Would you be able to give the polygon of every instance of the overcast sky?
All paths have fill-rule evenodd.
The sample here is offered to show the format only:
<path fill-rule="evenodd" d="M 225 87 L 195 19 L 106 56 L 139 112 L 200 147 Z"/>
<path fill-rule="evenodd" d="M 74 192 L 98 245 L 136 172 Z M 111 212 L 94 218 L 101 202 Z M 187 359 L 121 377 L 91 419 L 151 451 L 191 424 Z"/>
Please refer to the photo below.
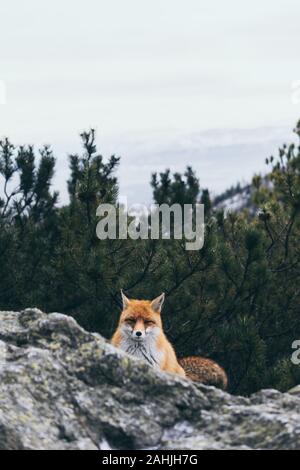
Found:
<path fill-rule="evenodd" d="M 283 137 L 290 138 L 289 131 L 300 116 L 300 102 L 292 102 L 292 83 L 300 79 L 299 47 L 300 43 L 300 0 L 253 0 L 249 2 L 234 0 L 151 0 L 97 0 L 12 1 L 1 2 L 0 55 L 0 78 L 6 85 L 6 104 L 0 105 L 0 136 L 7 135 L 16 143 L 51 143 L 58 158 L 56 181 L 64 199 L 63 182 L 67 176 L 67 153 L 79 150 L 78 132 L 91 126 L 98 130 L 99 146 L 105 155 L 115 151 L 123 157 L 119 173 L 122 190 L 137 202 L 150 197 L 148 182 L 152 171 L 169 166 L 174 170 L 183 169 L 187 162 L 196 167 L 203 184 L 217 192 L 239 179 L 248 179 L 256 168 L 261 169 L 264 158 L 273 152 Z"/>

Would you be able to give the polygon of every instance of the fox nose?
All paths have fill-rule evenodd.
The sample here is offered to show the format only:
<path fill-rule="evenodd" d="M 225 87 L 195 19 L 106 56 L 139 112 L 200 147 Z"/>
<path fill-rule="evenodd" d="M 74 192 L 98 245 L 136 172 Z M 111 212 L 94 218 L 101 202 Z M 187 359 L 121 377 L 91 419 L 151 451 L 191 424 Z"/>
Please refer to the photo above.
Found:
<path fill-rule="evenodd" d="M 135 333 L 137 337 L 138 337 L 142 336 L 142 332 L 140 331 L 136 331 L 136 333 Z"/>

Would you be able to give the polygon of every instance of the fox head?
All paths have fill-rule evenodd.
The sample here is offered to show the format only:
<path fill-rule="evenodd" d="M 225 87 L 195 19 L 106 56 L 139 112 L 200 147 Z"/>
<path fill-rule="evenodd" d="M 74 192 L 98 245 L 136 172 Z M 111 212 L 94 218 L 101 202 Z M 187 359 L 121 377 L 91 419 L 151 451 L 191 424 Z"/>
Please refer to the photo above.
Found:
<path fill-rule="evenodd" d="M 165 293 L 151 301 L 128 299 L 121 290 L 123 306 L 123 310 L 120 317 L 119 326 L 122 332 L 127 338 L 137 342 L 143 342 L 149 338 L 157 336 L 162 329 L 161 312 L 165 297 Z"/>

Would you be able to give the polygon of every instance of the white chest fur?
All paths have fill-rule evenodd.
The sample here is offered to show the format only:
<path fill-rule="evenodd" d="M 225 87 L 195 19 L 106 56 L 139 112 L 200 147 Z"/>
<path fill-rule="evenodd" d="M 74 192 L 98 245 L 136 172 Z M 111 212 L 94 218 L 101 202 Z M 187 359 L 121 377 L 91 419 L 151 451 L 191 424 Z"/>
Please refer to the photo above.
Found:
<path fill-rule="evenodd" d="M 156 337 L 153 335 L 146 336 L 142 341 L 136 341 L 129 336 L 124 334 L 121 341 L 120 346 L 122 350 L 135 357 L 143 360 L 153 367 L 161 368 L 160 367 L 163 357 L 163 352 L 159 350 L 158 351 Z"/>

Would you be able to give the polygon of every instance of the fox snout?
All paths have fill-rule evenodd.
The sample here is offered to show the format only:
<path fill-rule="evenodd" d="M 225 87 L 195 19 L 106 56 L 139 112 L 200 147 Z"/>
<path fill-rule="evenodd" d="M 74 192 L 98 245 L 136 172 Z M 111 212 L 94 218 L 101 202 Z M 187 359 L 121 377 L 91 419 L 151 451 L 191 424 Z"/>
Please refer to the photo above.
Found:
<path fill-rule="evenodd" d="M 145 326 L 143 321 L 141 321 L 137 320 L 132 330 L 132 334 L 133 338 L 137 340 L 141 340 L 144 338 L 145 334 Z"/>
<path fill-rule="evenodd" d="M 121 323 L 123 331 L 126 333 L 127 337 L 129 336 L 133 341 L 141 342 L 145 340 L 150 335 L 155 334 L 157 329 L 157 325 L 151 320 L 146 320 L 141 317 L 136 319 L 130 316 L 122 320 Z"/>

